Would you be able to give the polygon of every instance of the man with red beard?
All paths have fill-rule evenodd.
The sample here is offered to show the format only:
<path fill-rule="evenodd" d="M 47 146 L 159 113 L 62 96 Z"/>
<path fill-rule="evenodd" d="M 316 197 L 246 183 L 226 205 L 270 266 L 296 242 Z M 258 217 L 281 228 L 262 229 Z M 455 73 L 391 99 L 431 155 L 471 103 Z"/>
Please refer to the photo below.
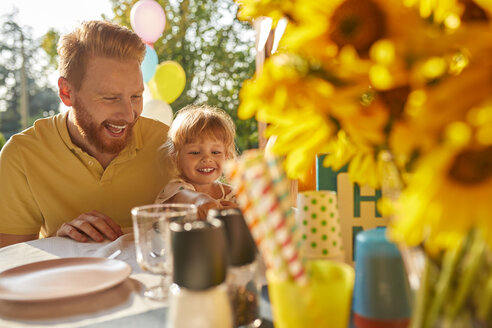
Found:
<path fill-rule="evenodd" d="M 36 239 L 40 236 L 65 236 L 81 242 L 90 241 L 114 240 L 122 234 L 122 228 L 131 226 L 130 209 L 135 206 L 152 203 L 160 189 L 173 177 L 166 155 L 158 151 L 166 139 L 168 126 L 160 122 L 140 116 L 143 107 L 142 98 L 144 87 L 140 66 L 145 54 L 145 45 L 138 35 L 126 28 L 103 21 L 84 22 L 73 32 L 62 37 L 58 45 L 60 77 L 58 81 L 59 95 L 64 104 L 71 107 L 67 112 L 36 121 L 33 127 L 13 136 L 4 147 L 0 155 L 0 247 L 19 242 Z"/>

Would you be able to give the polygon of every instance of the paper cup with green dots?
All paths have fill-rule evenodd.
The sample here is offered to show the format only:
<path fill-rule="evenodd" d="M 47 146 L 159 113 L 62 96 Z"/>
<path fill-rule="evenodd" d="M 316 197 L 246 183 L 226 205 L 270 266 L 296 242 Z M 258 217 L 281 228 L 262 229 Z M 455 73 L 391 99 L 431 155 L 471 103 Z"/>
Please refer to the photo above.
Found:
<path fill-rule="evenodd" d="M 338 208 L 336 192 L 324 190 L 318 191 L 306 191 L 298 193 L 297 203 L 298 209 L 297 214 L 302 235 L 303 252 L 307 259 L 323 259 L 344 260 L 344 248 L 342 242 L 342 234 Z"/>

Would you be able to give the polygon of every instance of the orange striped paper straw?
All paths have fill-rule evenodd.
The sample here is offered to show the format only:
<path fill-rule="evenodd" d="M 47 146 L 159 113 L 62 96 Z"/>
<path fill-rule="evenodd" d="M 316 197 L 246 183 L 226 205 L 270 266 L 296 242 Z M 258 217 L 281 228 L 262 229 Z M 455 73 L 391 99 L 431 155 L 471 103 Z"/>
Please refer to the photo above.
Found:
<path fill-rule="evenodd" d="M 255 150 L 247 150 L 239 159 L 237 169 L 240 173 L 242 180 L 235 179 L 234 183 L 241 183 L 244 189 L 245 198 L 252 204 L 251 211 L 255 213 L 258 218 L 265 223 L 263 227 L 267 230 L 264 235 L 274 247 L 264 250 L 275 253 L 265 256 L 276 259 L 276 265 L 272 268 L 276 270 L 276 274 L 282 277 L 289 277 L 300 283 L 306 282 L 306 277 L 305 270 L 293 237 L 295 221 L 289 222 L 287 214 L 290 210 L 290 206 L 286 211 L 285 206 L 282 202 L 282 196 L 288 190 L 280 190 L 280 185 L 276 187 L 271 176 L 262 152 Z M 241 207 L 246 206 L 240 202 Z"/>

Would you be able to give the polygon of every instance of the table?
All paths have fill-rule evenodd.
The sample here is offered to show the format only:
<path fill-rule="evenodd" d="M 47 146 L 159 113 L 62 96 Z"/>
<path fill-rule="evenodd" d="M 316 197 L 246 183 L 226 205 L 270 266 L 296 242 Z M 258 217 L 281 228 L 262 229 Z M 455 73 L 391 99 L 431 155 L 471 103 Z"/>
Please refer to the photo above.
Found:
<path fill-rule="evenodd" d="M 0 272 L 21 265 L 44 260 L 71 257 L 108 257 L 116 251 L 122 250 L 116 258 L 129 264 L 132 268 L 132 275 L 122 283 L 110 289 L 87 295 L 57 300 L 31 303 L 0 301 L 0 327 L 75 327 L 100 328 L 142 327 L 151 328 L 156 327 L 163 328 L 166 322 L 167 304 L 151 300 L 142 296 L 146 286 L 157 285 L 161 277 L 149 273 L 143 272 L 136 262 L 134 241 L 132 232 L 128 232 L 114 241 L 81 243 L 62 237 L 54 237 L 31 241 L 0 248 Z M 265 319 L 261 327 L 272 327 L 271 320 L 271 314 L 268 302 L 262 298 L 260 315 Z"/>

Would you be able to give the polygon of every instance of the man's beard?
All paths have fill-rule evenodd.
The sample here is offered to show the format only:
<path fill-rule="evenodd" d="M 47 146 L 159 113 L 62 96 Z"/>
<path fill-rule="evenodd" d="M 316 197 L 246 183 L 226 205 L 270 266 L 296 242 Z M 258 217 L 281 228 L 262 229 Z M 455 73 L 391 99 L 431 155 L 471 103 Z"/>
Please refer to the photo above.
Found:
<path fill-rule="evenodd" d="M 129 142 L 132 136 L 133 129 L 136 119 L 132 122 L 104 120 L 99 126 L 95 121 L 93 117 L 79 99 L 80 98 L 76 98 L 73 105 L 75 120 L 74 122 L 82 136 L 87 139 L 90 144 L 96 148 L 99 152 L 112 154 L 116 154 L 122 151 Z M 105 136 L 105 126 L 109 123 L 116 125 L 121 125 L 126 124 L 125 135 L 121 138 L 115 138 L 111 139 L 107 136 Z"/>

